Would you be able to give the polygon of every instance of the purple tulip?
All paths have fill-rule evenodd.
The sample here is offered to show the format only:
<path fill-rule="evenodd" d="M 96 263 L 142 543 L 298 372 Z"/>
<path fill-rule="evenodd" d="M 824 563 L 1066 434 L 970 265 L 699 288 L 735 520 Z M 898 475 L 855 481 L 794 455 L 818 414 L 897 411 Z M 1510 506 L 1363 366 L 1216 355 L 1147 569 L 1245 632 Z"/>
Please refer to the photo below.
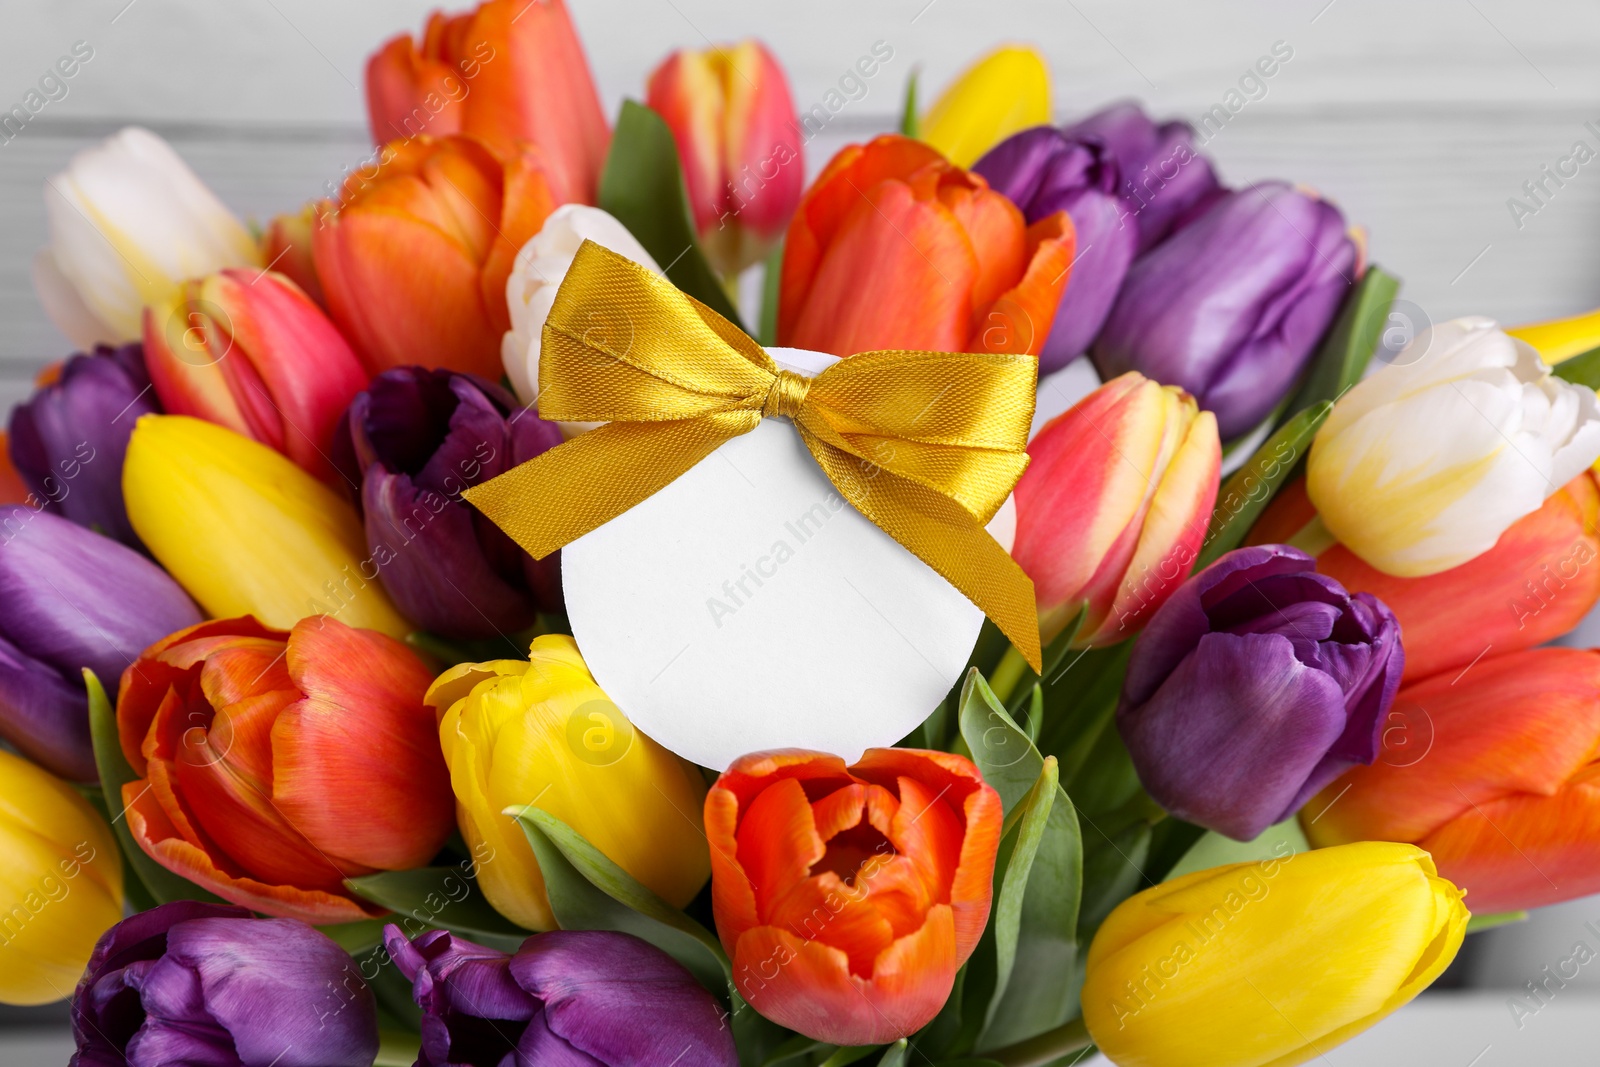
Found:
<path fill-rule="evenodd" d="M 123 671 L 149 645 L 175 631 L 202 621 L 202 616 L 188 596 L 162 569 L 134 550 L 51 513 L 20 505 L 0 506 L 0 702 L 0 735 L 25 755 L 59 775 L 78 781 L 97 780 L 81 671 L 87 666 L 113 693 Z"/>
<path fill-rule="evenodd" d="M 13 464 L 38 499 L 69 520 L 93 528 L 130 546 L 140 545 L 128 519 L 122 495 L 121 474 L 128 439 L 139 415 L 160 411 L 144 365 L 141 346 L 136 343 L 117 348 L 101 345 L 91 354 L 76 354 L 65 363 L 58 380 L 37 390 L 29 400 L 13 409 L 9 423 L 10 453 Z"/>
<path fill-rule="evenodd" d="M 1008 138 L 978 161 L 973 169 L 1020 208 L 1029 224 L 1065 209 L 1075 227 L 1077 257 L 1050 332 L 1040 354 L 1040 374 L 1056 371 L 1087 350 L 1109 313 L 1138 245 L 1138 230 L 1129 220 L 1116 192 L 1119 172 L 1116 161 L 1098 140 L 1077 141 L 1050 127 L 1035 127 Z"/>
<path fill-rule="evenodd" d="M 462 493 L 561 442 L 560 428 L 522 407 L 502 388 L 474 375 L 404 366 L 381 373 L 353 400 L 336 443 L 336 462 L 360 485 L 367 537 L 384 586 L 403 614 L 427 630 L 448 638 L 490 638 L 529 626 L 538 611 L 561 611 L 558 555 L 536 562 L 494 524 L 461 498 Z"/>
<path fill-rule="evenodd" d="M 213 1067 L 371 1067 L 379 1045 L 375 1000 L 351 958 L 325 935 L 294 919 L 254 918 L 244 908 L 178 900 L 132 916 L 112 928 L 99 941 L 71 1002 L 76 1048 L 70 1067 L 151 1067 L 174 1064 Z"/>
<path fill-rule="evenodd" d="M 1399 624 L 1388 607 L 1368 593 L 1349 594 L 1335 579 L 1316 573 L 1314 559 L 1288 546 L 1270 545 L 1235 549 L 1190 579 L 1158 609 L 1134 646 L 1117 713 L 1118 728 L 1149 795 L 1174 815 L 1240 840 L 1249 840 L 1288 816 L 1349 766 L 1372 763 L 1378 754 L 1384 719 L 1398 687 L 1404 663 Z"/>
<path fill-rule="evenodd" d="M 1193 127 L 1181 120 L 1155 124 L 1136 102 L 1124 101 L 1110 106 L 1063 128 L 1064 137 L 1077 142 L 1098 142 L 1104 145 L 1118 165 L 1121 195 L 1127 212 L 1133 216 L 1139 233 L 1138 252 L 1147 251 L 1205 208 L 1222 191 L 1210 161 L 1195 148 Z"/>
<path fill-rule="evenodd" d="M 1294 385 L 1361 270 L 1360 255 L 1338 208 L 1281 182 L 1265 182 L 1224 195 L 1205 213 L 1134 263 L 1092 353 L 1094 363 L 1104 380 L 1134 369 L 1162 383 L 1182 387 L 1215 414 L 1224 441 L 1247 433 L 1266 417 Z"/>
<path fill-rule="evenodd" d="M 631 935 L 604 931 L 558 931 L 530 936 L 514 956 L 468 942 L 443 931 L 430 931 L 409 942 L 397 926 L 385 928 L 385 945 L 393 961 L 413 984 L 413 995 L 423 1012 L 418 1067 L 485 1065 L 492 1067 L 664 1067 L 693 1064 L 699 1067 L 735 1067 L 739 1059 L 720 1004 L 682 966 L 658 949 Z"/>

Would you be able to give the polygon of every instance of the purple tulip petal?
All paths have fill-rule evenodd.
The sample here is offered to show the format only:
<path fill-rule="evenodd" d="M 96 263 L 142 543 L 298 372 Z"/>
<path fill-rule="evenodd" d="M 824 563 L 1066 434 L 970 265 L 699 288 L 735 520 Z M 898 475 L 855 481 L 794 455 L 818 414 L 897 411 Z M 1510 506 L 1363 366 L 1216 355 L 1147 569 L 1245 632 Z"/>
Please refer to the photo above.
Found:
<path fill-rule="evenodd" d="M 46 663 L 40 663 L 0 636 L 0 734 L 22 754 L 60 776 L 79 782 L 94 782 L 98 777 L 90 736 L 86 693 L 81 686 L 70 683 Z"/>
<path fill-rule="evenodd" d="M 574 1047 L 552 1031 L 546 1019 L 541 1015 L 530 1023 L 518 1042 L 514 1058 L 514 1067 L 622 1067 L 647 1061 L 634 1059 L 602 1061 Z M 624 1015 L 611 1024 L 619 1029 L 624 1028 L 619 1019 L 628 1018 L 632 1023 L 632 1017 Z M 655 1061 L 665 1065 L 671 1061 L 663 1057 Z M 648 1041 L 646 1035 L 640 1034 L 641 1039 Z"/>

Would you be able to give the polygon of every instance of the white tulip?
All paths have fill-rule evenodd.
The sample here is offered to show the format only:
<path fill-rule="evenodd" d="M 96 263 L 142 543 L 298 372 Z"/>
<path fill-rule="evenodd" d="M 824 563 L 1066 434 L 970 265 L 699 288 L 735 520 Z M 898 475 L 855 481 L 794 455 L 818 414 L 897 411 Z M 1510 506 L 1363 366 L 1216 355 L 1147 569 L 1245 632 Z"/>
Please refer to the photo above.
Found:
<path fill-rule="evenodd" d="M 130 126 L 99 144 L 76 153 L 65 170 L 45 182 L 44 194 L 51 241 L 35 258 L 35 286 L 49 316 L 79 346 L 134 340 L 140 336 L 142 308 L 163 301 L 181 281 L 231 267 L 261 266 L 258 247 L 248 230 L 214 195 L 164 140 L 147 130 Z"/>
<path fill-rule="evenodd" d="M 599 208 L 578 204 L 565 204 L 551 213 L 538 233 L 527 241 L 517 254 L 506 288 L 511 327 L 502 338 L 502 360 L 508 377 L 521 403 L 532 406 L 537 400 L 542 329 L 563 280 L 584 240 L 590 240 L 659 274 L 665 273 L 632 234 L 614 217 Z M 591 424 L 563 423 L 568 435 L 589 428 Z"/>
<path fill-rule="evenodd" d="M 1600 408 L 1594 390 L 1555 378 L 1533 347 L 1504 333 L 1492 319 L 1469 317 L 1440 324 L 1420 335 L 1388 365 L 1356 385 L 1339 400 L 1315 439 L 1308 462 L 1307 490 L 1328 532 L 1366 562 L 1389 574 L 1414 578 L 1455 567 L 1492 548 L 1502 533 L 1600 457 Z"/>

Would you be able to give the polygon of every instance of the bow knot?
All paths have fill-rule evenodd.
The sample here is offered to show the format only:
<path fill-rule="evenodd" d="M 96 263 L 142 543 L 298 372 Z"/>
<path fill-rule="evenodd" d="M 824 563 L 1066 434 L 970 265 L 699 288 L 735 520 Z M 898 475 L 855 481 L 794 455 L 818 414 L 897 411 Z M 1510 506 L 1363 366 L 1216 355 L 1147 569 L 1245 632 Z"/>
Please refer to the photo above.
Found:
<path fill-rule="evenodd" d="M 541 339 L 539 414 L 546 419 L 603 424 L 465 492 L 466 498 L 536 558 L 541 559 L 628 510 L 678 478 L 725 442 L 754 429 L 764 417 L 787 417 L 830 482 L 857 510 L 955 586 L 996 622 L 1036 670 L 1041 661 L 1033 583 L 985 529 L 1027 466 L 1026 441 L 1033 414 L 1037 360 L 1015 354 L 876 351 L 849 356 L 812 378 L 780 368 L 764 350 L 734 325 L 643 267 L 586 240 L 572 263 L 546 320 Z"/>

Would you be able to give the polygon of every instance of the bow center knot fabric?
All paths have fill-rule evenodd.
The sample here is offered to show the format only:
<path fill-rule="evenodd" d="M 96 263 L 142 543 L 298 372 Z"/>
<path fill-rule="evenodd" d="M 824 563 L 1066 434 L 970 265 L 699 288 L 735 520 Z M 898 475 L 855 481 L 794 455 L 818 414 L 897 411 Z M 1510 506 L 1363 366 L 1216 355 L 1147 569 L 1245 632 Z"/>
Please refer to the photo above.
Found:
<path fill-rule="evenodd" d="M 764 417 L 783 417 L 793 419 L 800 412 L 811 386 L 811 379 L 800 374 L 786 370 L 780 370 L 772 382 L 764 402 L 762 413 Z"/>

